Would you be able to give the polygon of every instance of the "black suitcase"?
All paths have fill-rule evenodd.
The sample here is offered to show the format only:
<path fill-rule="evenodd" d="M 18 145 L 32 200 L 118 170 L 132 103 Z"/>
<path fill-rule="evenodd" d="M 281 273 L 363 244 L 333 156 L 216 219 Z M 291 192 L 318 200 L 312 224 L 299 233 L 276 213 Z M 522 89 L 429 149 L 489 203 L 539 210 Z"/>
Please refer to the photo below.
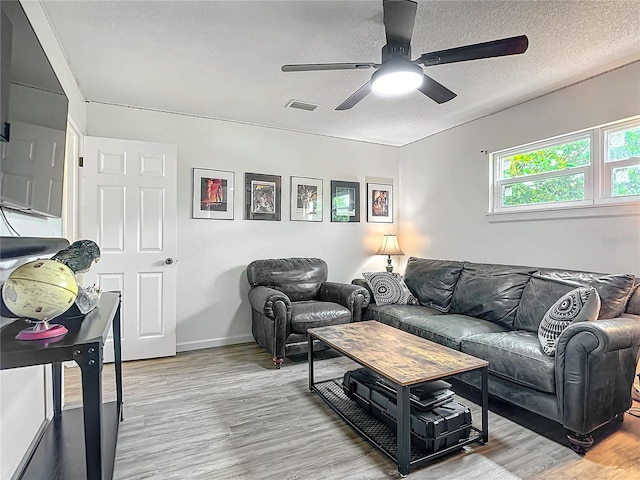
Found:
<path fill-rule="evenodd" d="M 460 441 L 469 438 L 472 420 L 469 408 L 454 401 L 449 396 L 444 403 L 425 411 L 415 407 L 411 398 L 411 411 L 410 424 L 412 436 L 412 445 L 421 450 L 434 453 L 444 448 L 456 445 Z M 395 394 L 392 396 L 388 388 L 380 386 L 380 378 L 373 372 L 367 369 L 359 369 L 345 373 L 343 380 L 343 389 L 348 396 L 364 409 L 393 428 L 397 428 L 397 408 Z M 439 381 L 436 387 L 444 385 L 451 386 L 447 382 Z M 430 390 L 428 385 L 421 393 L 425 390 Z M 436 388 L 436 393 L 443 389 Z"/>
<path fill-rule="evenodd" d="M 342 386 L 345 393 L 350 399 L 358 401 L 358 395 L 366 400 L 370 400 L 372 391 L 380 392 L 395 402 L 396 396 L 396 387 L 373 371 L 364 367 L 356 370 L 349 371 L 344 374 L 343 382 Z M 436 380 L 411 389 L 410 398 L 411 406 L 419 410 L 427 410 L 448 402 L 453 398 L 454 394 L 450 389 L 451 384 L 441 380 Z M 364 407 L 363 402 L 357 402 Z"/>

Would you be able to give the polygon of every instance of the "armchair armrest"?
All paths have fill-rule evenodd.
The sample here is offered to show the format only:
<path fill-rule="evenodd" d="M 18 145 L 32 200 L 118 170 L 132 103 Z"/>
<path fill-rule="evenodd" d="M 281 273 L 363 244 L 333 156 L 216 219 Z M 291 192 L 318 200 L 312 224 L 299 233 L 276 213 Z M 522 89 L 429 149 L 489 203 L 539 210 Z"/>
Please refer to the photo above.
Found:
<path fill-rule="evenodd" d="M 587 434 L 627 410 L 631 404 L 631 388 L 635 373 L 637 357 L 640 344 L 640 320 L 629 317 L 618 318 L 571 324 L 561 335 L 558 341 L 556 356 L 556 388 L 558 396 L 559 418 L 567 429 L 581 434 Z"/>
<path fill-rule="evenodd" d="M 320 301 L 324 301 L 337 303 L 349 309 L 352 315 L 352 321 L 361 321 L 362 310 L 368 306 L 370 301 L 370 296 L 368 290 L 359 286 L 336 282 L 323 282 L 320 287 L 318 298 Z"/>
<path fill-rule="evenodd" d="M 248 295 L 250 304 L 253 309 L 271 319 L 275 319 L 280 308 L 275 307 L 277 302 L 282 302 L 285 308 L 287 320 L 291 314 L 291 302 L 288 296 L 282 292 L 265 286 L 257 286 L 251 288 Z"/>

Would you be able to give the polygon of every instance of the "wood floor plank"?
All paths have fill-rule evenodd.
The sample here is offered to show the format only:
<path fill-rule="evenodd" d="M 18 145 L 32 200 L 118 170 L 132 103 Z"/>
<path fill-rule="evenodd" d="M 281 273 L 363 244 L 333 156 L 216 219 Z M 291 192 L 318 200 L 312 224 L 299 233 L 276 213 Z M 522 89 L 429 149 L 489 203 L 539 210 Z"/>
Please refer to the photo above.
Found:
<path fill-rule="evenodd" d="M 379 480 L 399 478 L 396 466 L 349 427 L 315 394 L 308 391 L 308 366 L 304 357 L 287 359 L 280 370 L 273 369 L 270 355 L 253 343 L 180 353 L 176 357 L 123 363 L 124 421 L 120 426 L 114 476 L 115 480 L 205 480 L 209 479 L 348 480 Z M 610 426 L 595 435 L 597 444 L 582 458 L 569 448 L 562 427 L 534 414 L 492 399 L 489 414 L 489 444 L 475 444 L 425 467 L 412 471 L 410 479 L 480 480 L 546 480 L 567 479 L 640 480 L 640 419 L 626 415 L 623 423 Z M 320 352 L 324 358 L 315 364 L 317 380 L 339 376 L 356 365 L 346 358 L 327 352 Z M 79 368 L 65 368 L 65 399 L 68 406 L 80 405 Z M 105 365 L 103 376 L 105 400 L 115 400 L 112 365 Z M 457 401 L 471 407 L 473 418 L 479 421 L 481 413 L 473 395 L 462 391 L 468 398 L 457 396 Z"/>

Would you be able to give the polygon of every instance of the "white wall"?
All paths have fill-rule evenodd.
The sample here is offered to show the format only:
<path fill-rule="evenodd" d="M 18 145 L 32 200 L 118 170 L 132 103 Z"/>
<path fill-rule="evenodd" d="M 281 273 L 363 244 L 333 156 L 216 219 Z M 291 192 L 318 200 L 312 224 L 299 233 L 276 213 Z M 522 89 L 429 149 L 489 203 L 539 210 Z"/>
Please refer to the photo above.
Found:
<path fill-rule="evenodd" d="M 397 231 L 396 224 L 367 224 L 364 202 L 367 181 L 398 182 L 398 148 L 297 133 L 242 124 L 91 103 L 87 107 L 87 135 L 172 143 L 178 144 L 178 293 L 177 343 L 181 350 L 252 340 L 245 268 L 253 259 L 298 256 L 322 257 L 329 265 L 329 280 L 349 282 L 366 268 L 380 270 L 385 264 L 385 258 L 374 256 L 383 234 Z M 192 167 L 228 170 L 236 172 L 235 220 L 191 219 Z M 244 172 L 281 175 L 282 179 L 282 221 L 244 221 Z M 324 179 L 324 221 L 320 223 L 289 221 L 290 175 Z M 332 180 L 360 181 L 362 205 L 360 223 L 330 223 L 330 184 Z"/>
<path fill-rule="evenodd" d="M 635 63 L 523 104 L 438 134 L 403 148 L 400 166 L 400 202 L 402 209 L 400 236 L 405 253 L 422 257 L 578 269 L 603 272 L 622 272 L 640 275 L 640 207 L 636 206 L 636 216 L 631 216 L 490 223 L 487 217 L 489 198 L 489 157 L 480 150 L 495 151 L 633 116 L 640 114 L 640 63 Z"/>

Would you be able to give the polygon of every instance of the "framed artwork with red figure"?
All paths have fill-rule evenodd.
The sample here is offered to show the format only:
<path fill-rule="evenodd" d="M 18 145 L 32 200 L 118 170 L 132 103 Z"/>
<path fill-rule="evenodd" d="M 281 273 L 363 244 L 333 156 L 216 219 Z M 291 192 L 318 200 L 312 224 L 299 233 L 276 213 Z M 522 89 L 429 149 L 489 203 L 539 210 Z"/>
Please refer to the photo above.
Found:
<path fill-rule="evenodd" d="M 393 223 L 393 189 L 392 185 L 387 184 L 367 183 L 367 221 L 371 223 Z"/>
<path fill-rule="evenodd" d="M 218 170 L 198 168 L 193 168 L 193 199 L 192 218 L 203 219 L 234 219 L 234 204 L 235 176 L 234 172 Z"/>

